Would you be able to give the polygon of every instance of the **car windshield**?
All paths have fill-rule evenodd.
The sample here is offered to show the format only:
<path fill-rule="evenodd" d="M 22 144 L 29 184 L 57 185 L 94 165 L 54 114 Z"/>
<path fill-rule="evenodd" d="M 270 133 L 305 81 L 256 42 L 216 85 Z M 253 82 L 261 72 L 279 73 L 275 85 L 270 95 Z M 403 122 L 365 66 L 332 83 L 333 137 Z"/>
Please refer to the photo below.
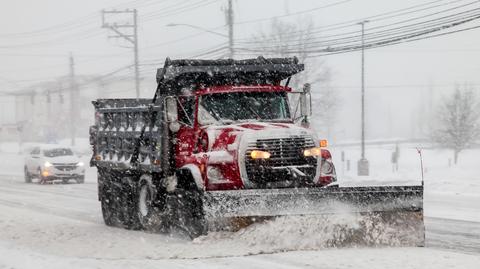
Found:
<path fill-rule="evenodd" d="M 54 149 L 44 150 L 44 155 L 47 157 L 51 157 L 68 156 L 72 156 L 73 154 L 72 150 L 68 148 L 56 148 L 58 149 Z"/>
<path fill-rule="evenodd" d="M 201 108 L 218 121 L 227 122 L 250 120 L 272 121 L 279 120 L 289 120 L 290 118 L 286 94 L 285 92 L 238 92 L 236 93 L 222 93 L 206 95 L 202 96 L 201 103 Z"/>

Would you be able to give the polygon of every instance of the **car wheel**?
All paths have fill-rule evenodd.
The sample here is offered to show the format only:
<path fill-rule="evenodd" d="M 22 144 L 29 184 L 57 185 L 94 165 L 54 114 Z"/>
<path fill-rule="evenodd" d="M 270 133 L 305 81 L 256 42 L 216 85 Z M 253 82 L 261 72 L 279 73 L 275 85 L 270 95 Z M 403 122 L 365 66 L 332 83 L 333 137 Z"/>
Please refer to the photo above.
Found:
<path fill-rule="evenodd" d="M 43 176 L 40 168 L 37 169 L 39 170 L 37 170 L 39 182 L 37 183 L 41 184 L 45 184 L 46 182 L 46 180 L 44 176 Z"/>
<path fill-rule="evenodd" d="M 25 181 L 26 183 L 30 183 L 32 182 L 32 178 L 29 172 L 28 171 L 27 167 L 24 167 L 24 171 Z"/>
<path fill-rule="evenodd" d="M 83 184 L 85 181 L 85 176 L 81 176 L 80 178 L 76 179 L 76 182 L 79 184 Z"/>
<path fill-rule="evenodd" d="M 70 179 L 62 179 L 62 183 L 64 184 L 68 184 L 69 180 Z"/>

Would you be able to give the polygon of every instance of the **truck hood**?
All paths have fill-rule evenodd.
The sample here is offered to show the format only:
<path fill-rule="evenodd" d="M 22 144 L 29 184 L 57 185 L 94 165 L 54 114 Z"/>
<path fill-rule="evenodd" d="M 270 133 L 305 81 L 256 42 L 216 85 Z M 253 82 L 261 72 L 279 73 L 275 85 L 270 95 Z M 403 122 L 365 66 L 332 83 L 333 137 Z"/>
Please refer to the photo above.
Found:
<path fill-rule="evenodd" d="M 220 126 L 208 126 L 205 130 L 208 135 L 209 145 L 209 150 L 216 150 L 224 148 L 228 145 L 232 149 L 239 149 L 241 142 L 250 141 L 263 138 L 283 138 L 293 136 L 312 136 L 316 142 L 317 141 L 315 133 L 311 130 L 291 123 L 278 123 L 256 122 L 246 122 L 244 123 L 239 123 Z"/>

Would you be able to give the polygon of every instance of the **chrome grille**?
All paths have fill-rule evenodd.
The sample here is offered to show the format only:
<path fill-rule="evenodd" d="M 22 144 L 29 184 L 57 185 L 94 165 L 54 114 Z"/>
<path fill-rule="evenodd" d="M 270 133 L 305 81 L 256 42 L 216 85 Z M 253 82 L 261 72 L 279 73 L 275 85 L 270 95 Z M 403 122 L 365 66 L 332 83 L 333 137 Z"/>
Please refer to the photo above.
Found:
<path fill-rule="evenodd" d="M 62 171 L 71 171 L 76 169 L 77 168 L 76 164 L 54 164 L 52 165 L 56 168 L 55 169 Z"/>
<path fill-rule="evenodd" d="M 316 158 L 306 158 L 303 154 L 304 149 L 314 147 L 315 145 L 313 138 L 308 136 L 291 136 L 291 137 L 268 139 L 259 139 L 248 144 L 245 154 L 245 162 L 247 175 L 250 181 L 259 183 L 284 181 L 287 180 L 292 180 L 293 176 L 289 172 L 287 167 L 292 166 L 299 167 L 298 169 L 307 175 L 308 179 L 303 178 L 302 180 L 313 180 L 316 170 L 317 162 Z M 250 155 L 253 150 L 257 150 L 268 151 L 271 155 L 269 159 L 263 160 L 253 160 Z M 284 169 L 277 169 L 279 168 L 286 168 Z"/>

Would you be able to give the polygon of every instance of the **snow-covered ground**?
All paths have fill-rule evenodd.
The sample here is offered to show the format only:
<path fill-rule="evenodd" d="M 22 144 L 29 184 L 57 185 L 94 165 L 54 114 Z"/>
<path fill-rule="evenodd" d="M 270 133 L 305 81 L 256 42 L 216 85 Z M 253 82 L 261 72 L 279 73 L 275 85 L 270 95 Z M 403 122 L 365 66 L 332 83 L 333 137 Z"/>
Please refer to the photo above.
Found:
<path fill-rule="evenodd" d="M 370 164 L 370 176 L 357 177 L 356 163 L 360 157 L 360 148 L 355 146 L 345 147 L 335 147 L 331 149 L 341 185 L 363 184 L 380 185 L 402 184 L 409 185 L 421 184 L 421 170 L 420 157 L 417 151 L 417 147 L 421 149 L 423 159 L 425 192 L 425 215 L 431 217 L 436 217 L 480 222 L 480 149 L 471 149 L 463 151 L 460 155 L 459 163 L 455 166 L 452 159 L 453 155 L 452 150 L 423 148 L 420 146 L 407 144 L 401 145 L 398 164 L 398 170 L 394 170 L 391 161 L 391 156 L 395 148 L 395 145 L 367 146 L 366 156 Z M 343 150 L 345 158 L 343 163 L 340 156 Z M 350 160 L 350 170 L 347 169 L 347 160 Z"/>
<path fill-rule="evenodd" d="M 425 170 L 425 209 L 427 232 L 427 248 L 348 248 L 336 249 L 326 248 L 328 239 L 321 235 L 326 230 L 321 220 L 314 218 L 282 218 L 263 224 L 256 224 L 235 233 L 215 232 L 192 242 L 178 235 L 153 234 L 107 227 L 103 223 L 96 195 L 96 169 L 88 169 L 86 184 L 66 184 L 40 185 L 23 183 L 23 159 L 16 144 L 0 144 L 0 268 L 156 268 L 160 267 L 173 268 L 336 268 L 480 268 L 480 167 L 478 163 L 480 149 L 468 150 L 461 154 L 460 165 L 448 167 L 448 159 L 451 153 L 447 151 L 427 149 L 423 151 Z M 420 167 L 418 154 L 412 145 L 400 147 L 399 172 L 393 172 L 390 159 L 393 146 L 368 146 L 367 155 L 371 165 L 371 176 L 358 178 L 355 167 L 359 156 L 358 147 L 332 148 L 341 185 L 359 184 L 420 184 Z M 351 160 L 351 170 L 343 169 L 340 156 L 343 149 L 347 160 Z M 350 215 L 338 215 L 334 221 L 348 223 L 354 221 Z M 84 156 L 86 162 L 90 156 Z"/>

